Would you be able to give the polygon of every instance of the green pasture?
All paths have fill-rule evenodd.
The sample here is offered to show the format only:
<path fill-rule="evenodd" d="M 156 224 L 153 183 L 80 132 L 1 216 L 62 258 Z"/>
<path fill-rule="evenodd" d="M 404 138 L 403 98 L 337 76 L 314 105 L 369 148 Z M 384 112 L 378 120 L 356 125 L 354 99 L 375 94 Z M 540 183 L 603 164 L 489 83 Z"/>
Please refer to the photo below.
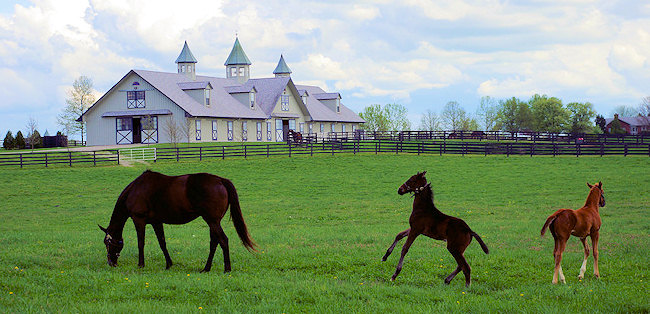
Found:
<path fill-rule="evenodd" d="M 357 154 L 313 156 L 236 158 L 199 162 L 161 162 L 150 165 L 21 169 L 0 168 L 0 308 L 5 312 L 270 312 L 274 313 L 317 312 L 532 312 L 649 312 L 650 240 L 650 157 L 556 157 Z M 218 248 L 211 273 L 200 273 L 208 256 L 209 236 L 207 225 L 200 219 L 185 225 L 166 225 L 165 231 L 174 266 L 168 271 L 151 226 L 147 228 L 144 268 L 137 268 L 137 241 L 132 222 L 127 222 L 124 234 L 125 246 L 116 269 L 107 266 L 103 236 L 97 225 L 107 226 L 116 199 L 123 188 L 146 168 L 172 175 L 204 171 L 230 178 L 238 189 L 244 218 L 260 251 L 251 254 L 241 245 L 229 218 L 221 222 L 230 240 L 233 272 L 224 275 L 222 253 Z M 418 237 L 405 260 L 403 270 L 395 282 L 389 282 L 399 257 L 403 240 L 386 262 L 380 260 L 397 233 L 408 227 L 412 197 L 397 195 L 397 188 L 414 173 L 424 170 L 432 183 L 438 208 L 448 214 L 463 218 L 491 249 L 487 256 L 474 240 L 465 254 L 472 268 L 472 287 L 465 288 L 462 273 L 449 285 L 443 285 L 443 278 L 456 267 L 443 242 Z M 570 240 L 563 262 L 566 285 L 552 285 L 552 235 L 540 239 L 539 232 L 547 216 L 560 208 L 578 208 L 583 205 L 588 191 L 585 181 L 593 182 L 602 180 L 608 205 L 600 210 L 603 223 L 600 240 L 600 279 L 593 278 L 593 263 L 590 257 L 585 280 L 577 278 L 583 256 L 581 244 L 575 237 Z"/>

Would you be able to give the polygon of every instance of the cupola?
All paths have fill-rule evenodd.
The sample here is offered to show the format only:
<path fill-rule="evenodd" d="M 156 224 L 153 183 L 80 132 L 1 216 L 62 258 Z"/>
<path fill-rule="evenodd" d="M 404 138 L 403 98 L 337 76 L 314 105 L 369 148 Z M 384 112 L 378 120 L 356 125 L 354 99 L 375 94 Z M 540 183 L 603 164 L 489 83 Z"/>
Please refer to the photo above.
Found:
<path fill-rule="evenodd" d="M 237 37 L 229 56 L 224 64 L 226 67 L 226 78 L 236 78 L 240 84 L 244 83 L 249 79 L 250 75 L 249 68 L 251 64 L 250 60 L 247 57 Z"/>
<path fill-rule="evenodd" d="M 289 77 L 291 73 L 291 71 L 287 65 L 283 57 L 283 55 L 281 55 L 280 59 L 278 63 L 278 64 L 273 72 L 275 75 L 275 77 Z"/>
<path fill-rule="evenodd" d="M 175 62 L 177 65 L 178 73 L 184 73 L 189 79 L 196 80 L 196 73 L 195 75 L 197 61 L 190 50 L 186 41 L 185 41 L 184 45 L 180 54 Z"/>

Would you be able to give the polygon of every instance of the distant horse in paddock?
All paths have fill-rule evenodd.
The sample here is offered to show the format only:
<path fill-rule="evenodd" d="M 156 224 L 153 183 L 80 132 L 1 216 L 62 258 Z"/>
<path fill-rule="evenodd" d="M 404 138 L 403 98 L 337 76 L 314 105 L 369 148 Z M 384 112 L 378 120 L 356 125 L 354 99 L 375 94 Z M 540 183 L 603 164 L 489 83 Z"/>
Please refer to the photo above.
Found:
<path fill-rule="evenodd" d="M 145 228 L 148 223 L 152 225 L 166 260 L 166 269 L 172 267 L 172 261 L 168 252 L 164 235 L 163 224 L 184 224 L 200 217 L 208 224 L 210 231 L 210 250 L 207 262 L 202 272 L 207 272 L 211 270 L 213 258 L 217 245 L 221 246 L 224 257 L 224 273 L 231 270 L 228 239 L 220 224 L 229 206 L 231 215 L 236 231 L 244 246 L 249 250 L 255 250 L 255 245 L 250 237 L 240 209 L 237 191 L 230 180 L 206 173 L 189 174 L 178 176 L 169 176 L 147 170 L 127 186 L 120 195 L 116 203 L 108 228 L 99 227 L 106 234 L 104 240 L 107 251 L 108 264 L 113 267 L 117 266 L 117 260 L 123 247 L 123 230 L 128 217 L 133 220 L 137 234 L 139 254 L 139 267 L 144 267 Z"/>
<path fill-rule="evenodd" d="M 463 254 L 471 242 L 472 238 L 476 238 L 484 252 L 488 254 L 489 250 L 478 234 L 471 230 L 469 226 L 461 219 L 444 214 L 437 209 L 433 202 L 433 192 L 425 177 L 426 171 L 412 176 L 398 190 L 398 194 L 402 195 L 410 192 L 414 193 L 413 209 L 409 220 L 410 228 L 398 234 L 381 261 L 386 261 L 396 245 L 402 238 L 407 237 L 406 242 L 403 246 L 400 259 L 395 272 L 390 280 L 395 281 L 402 268 L 404 258 L 416 237 L 422 234 L 433 239 L 446 241 L 448 251 L 452 254 L 458 265 L 456 269 L 444 279 L 445 284 L 449 284 L 454 277 L 462 270 L 465 277 L 465 284 L 469 287 L 471 282 L 470 275 L 471 269 Z"/>
<path fill-rule="evenodd" d="M 598 248 L 599 230 L 601 226 L 601 221 L 598 207 L 605 207 L 605 201 L 604 192 L 602 188 L 602 182 L 593 185 L 586 183 L 590 190 L 584 206 L 578 210 L 564 209 L 558 210 L 548 217 L 541 231 L 543 237 L 548 227 L 555 240 L 554 254 L 555 265 L 552 283 L 557 284 L 559 279 L 562 283 L 566 282 L 561 266 L 562 254 L 565 249 L 567 240 L 573 235 L 580 238 L 584 248 L 584 258 L 579 275 L 579 279 L 584 278 L 589 250 L 586 241 L 587 236 L 591 237 L 593 249 L 594 265 L 594 275 L 599 278 L 598 259 Z"/>

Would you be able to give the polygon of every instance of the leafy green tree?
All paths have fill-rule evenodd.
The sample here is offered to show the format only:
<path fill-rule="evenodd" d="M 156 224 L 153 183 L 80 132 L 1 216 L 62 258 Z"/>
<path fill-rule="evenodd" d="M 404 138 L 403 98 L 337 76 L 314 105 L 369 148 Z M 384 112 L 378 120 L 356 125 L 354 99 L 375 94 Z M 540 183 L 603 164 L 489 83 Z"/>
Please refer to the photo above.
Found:
<path fill-rule="evenodd" d="M 27 146 L 26 145 L 25 139 L 21 131 L 18 131 L 15 138 L 15 148 L 19 149 L 23 149 Z"/>
<path fill-rule="evenodd" d="M 433 131 L 440 130 L 441 119 L 440 118 L 436 113 L 430 110 L 428 110 L 422 115 L 420 123 L 420 130 L 425 131 Z"/>
<path fill-rule="evenodd" d="M 499 102 L 499 106 L 497 112 L 497 128 L 511 132 L 515 132 L 527 130 L 530 130 L 532 125 L 532 114 L 528 103 L 522 101 L 517 98 L 513 97 L 507 100 Z"/>
<path fill-rule="evenodd" d="M 498 118 L 498 109 L 497 104 L 495 100 L 489 96 L 482 96 L 480 102 L 480 104 L 477 110 L 476 115 L 479 121 L 483 126 L 485 131 L 489 131 L 493 130 L 496 125 Z M 478 129 L 477 127 L 473 130 Z"/>
<path fill-rule="evenodd" d="M 447 129 L 452 130 L 461 130 L 463 122 L 466 118 L 466 114 L 465 110 L 461 107 L 459 103 L 455 101 L 449 101 L 444 107 L 441 116 L 441 118 L 445 125 Z"/>
<path fill-rule="evenodd" d="M 410 130 L 410 122 L 407 118 L 407 108 L 398 104 L 387 104 L 382 107 L 380 104 L 375 104 L 364 108 L 364 110 L 358 115 L 365 120 L 364 129 L 370 131 L 395 131 Z"/>
<path fill-rule="evenodd" d="M 570 115 L 568 131 L 575 134 L 582 133 L 591 133 L 595 131 L 594 126 L 591 121 L 596 114 L 591 103 L 587 102 L 583 103 L 573 102 L 566 105 L 566 106 L 570 113 Z"/>
<path fill-rule="evenodd" d="M 3 142 L 3 148 L 7 150 L 12 149 L 15 147 L 16 143 L 15 144 L 15 139 L 13 136 L 11 131 L 9 130 L 6 135 Z"/>
<path fill-rule="evenodd" d="M 529 104 L 533 119 L 532 130 L 539 132 L 552 132 L 557 133 L 565 131 L 569 120 L 569 112 L 563 105 L 561 100 L 555 97 L 549 97 L 545 95 L 541 95 L 536 94 L 529 100 Z"/>
<path fill-rule="evenodd" d="M 66 133 L 79 133 L 81 137 L 81 141 L 84 142 L 85 122 L 76 120 L 95 102 L 95 98 L 93 94 L 93 83 L 91 79 L 85 76 L 79 76 L 74 82 L 72 88 L 68 90 L 68 97 L 66 100 L 67 105 L 63 110 L 63 111 L 57 118 L 57 123 L 70 132 Z"/>
<path fill-rule="evenodd" d="M 595 121 L 594 121 L 596 126 L 599 128 L 602 133 L 607 134 L 608 132 L 606 128 L 606 119 L 601 115 L 596 115 Z"/>
<path fill-rule="evenodd" d="M 388 131 L 388 123 L 380 104 L 374 104 L 364 108 L 362 112 L 359 113 L 359 116 L 366 121 L 362 128 L 368 131 Z"/>

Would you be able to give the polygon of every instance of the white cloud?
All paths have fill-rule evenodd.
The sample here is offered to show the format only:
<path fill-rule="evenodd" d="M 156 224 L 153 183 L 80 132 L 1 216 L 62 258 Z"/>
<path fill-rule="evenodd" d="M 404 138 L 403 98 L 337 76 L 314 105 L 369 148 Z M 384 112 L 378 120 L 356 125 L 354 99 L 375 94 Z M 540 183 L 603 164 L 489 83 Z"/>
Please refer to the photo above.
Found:
<path fill-rule="evenodd" d="M 354 4 L 352 9 L 345 13 L 352 18 L 357 21 L 366 21 L 375 19 L 381 16 L 380 9 L 374 6 Z"/>

